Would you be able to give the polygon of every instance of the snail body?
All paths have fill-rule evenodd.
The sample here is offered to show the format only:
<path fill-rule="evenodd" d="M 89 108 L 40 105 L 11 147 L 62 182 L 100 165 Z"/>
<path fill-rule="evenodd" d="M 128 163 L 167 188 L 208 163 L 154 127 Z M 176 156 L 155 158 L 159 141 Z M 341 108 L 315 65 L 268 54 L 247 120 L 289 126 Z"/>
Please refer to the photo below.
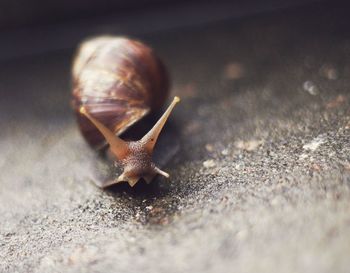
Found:
<path fill-rule="evenodd" d="M 90 146 L 96 149 L 100 149 L 108 144 L 112 153 L 115 157 L 117 163 L 122 166 L 124 170 L 115 183 L 126 181 L 133 187 L 141 177 L 148 183 L 158 174 L 168 177 L 169 175 L 156 167 L 152 160 L 153 149 L 161 130 L 175 105 L 179 100 L 176 96 L 172 103 L 152 129 L 141 139 L 137 141 L 125 141 L 118 136 L 150 112 L 159 111 L 166 101 L 169 91 L 167 73 L 164 66 L 158 58 L 149 47 L 138 41 L 120 37 L 103 36 L 86 41 L 81 45 L 75 58 L 72 71 L 73 93 L 73 106 L 81 133 Z"/>

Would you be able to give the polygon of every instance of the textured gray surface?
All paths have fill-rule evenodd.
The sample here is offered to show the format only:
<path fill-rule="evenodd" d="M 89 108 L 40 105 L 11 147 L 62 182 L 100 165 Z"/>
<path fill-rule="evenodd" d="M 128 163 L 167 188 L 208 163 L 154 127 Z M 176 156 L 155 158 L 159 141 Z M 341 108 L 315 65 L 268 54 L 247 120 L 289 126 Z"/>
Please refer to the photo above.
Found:
<path fill-rule="evenodd" d="M 349 108 L 350 42 L 344 9 L 300 9 L 286 13 L 274 14 L 197 29 L 163 34 L 147 38 L 167 62 L 174 80 L 172 93 L 182 96 L 182 101 L 174 113 L 166 134 L 178 139 L 181 148 L 164 169 L 172 175 L 170 180 L 159 179 L 149 186 L 141 183 L 131 190 L 127 185 L 118 185 L 106 191 L 99 190 L 92 183 L 93 172 L 91 166 L 96 160 L 80 136 L 69 108 L 68 78 L 71 55 L 65 53 L 24 59 L 2 64 L 0 74 L 1 99 L 0 104 L 0 151 L 0 272 L 264 272 L 348 272 L 350 247 L 350 112 Z"/>

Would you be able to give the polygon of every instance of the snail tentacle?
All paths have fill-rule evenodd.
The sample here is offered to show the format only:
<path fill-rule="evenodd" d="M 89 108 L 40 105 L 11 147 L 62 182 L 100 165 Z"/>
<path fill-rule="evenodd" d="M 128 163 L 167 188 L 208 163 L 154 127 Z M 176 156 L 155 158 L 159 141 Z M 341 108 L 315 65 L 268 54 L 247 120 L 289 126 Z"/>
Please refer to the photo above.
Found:
<path fill-rule="evenodd" d="M 180 97 L 175 96 L 172 102 L 167 109 L 163 114 L 161 117 L 153 127 L 140 141 L 144 146 L 147 151 L 151 154 L 152 154 L 153 150 L 158 138 L 160 133 L 171 113 L 176 104 L 180 101 Z"/>
<path fill-rule="evenodd" d="M 96 127 L 103 135 L 110 146 L 112 153 L 116 156 L 118 160 L 123 160 L 127 155 L 129 151 L 128 145 L 129 144 L 117 136 L 110 130 L 100 122 L 87 112 L 85 108 L 82 106 L 79 110 L 81 114 L 85 115 Z"/>

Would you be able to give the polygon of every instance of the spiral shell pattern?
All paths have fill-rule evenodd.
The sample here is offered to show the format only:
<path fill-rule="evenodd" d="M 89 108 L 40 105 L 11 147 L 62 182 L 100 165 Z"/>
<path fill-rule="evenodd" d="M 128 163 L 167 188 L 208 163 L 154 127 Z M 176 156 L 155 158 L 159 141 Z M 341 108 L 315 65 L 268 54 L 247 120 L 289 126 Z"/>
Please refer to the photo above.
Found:
<path fill-rule="evenodd" d="M 104 138 L 94 125 L 84 116 L 79 113 L 79 109 L 82 105 L 93 116 L 118 135 L 122 133 L 133 124 L 141 119 L 151 111 L 156 111 L 160 110 L 167 98 L 169 85 L 167 73 L 163 65 L 151 48 L 138 41 L 120 37 L 101 36 L 82 43 L 75 58 L 72 73 L 73 95 L 73 105 L 82 134 L 90 145 L 96 148 L 102 147 L 105 143 Z"/>

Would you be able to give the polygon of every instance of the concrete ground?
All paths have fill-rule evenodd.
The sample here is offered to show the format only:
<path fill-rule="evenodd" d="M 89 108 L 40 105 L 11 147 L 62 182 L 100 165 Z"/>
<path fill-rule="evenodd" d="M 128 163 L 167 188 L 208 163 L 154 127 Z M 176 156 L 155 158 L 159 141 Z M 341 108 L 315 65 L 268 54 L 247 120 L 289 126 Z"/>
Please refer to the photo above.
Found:
<path fill-rule="evenodd" d="M 170 31 L 144 38 L 156 48 L 167 64 L 173 79 L 172 94 L 178 94 L 182 99 L 165 131 L 157 151 L 160 162 L 171 175 L 169 180 L 159 178 L 150 185 L 140 182 L 133 189 L 124 184 L 102 191 L 93 184 L 96 175 L 94 166 L 102 164 L 81 138 L 70 109 L 69 73 L 72 51 L 23 58 L 2 63 L 0 69 L 0 152 L 0 272 L 284 272 L 349 272 L 350 263 L 350 44 L 348 17 L 345 8 L 321 4 L 310 8 L 304 7 L 195 28 Z"/>

